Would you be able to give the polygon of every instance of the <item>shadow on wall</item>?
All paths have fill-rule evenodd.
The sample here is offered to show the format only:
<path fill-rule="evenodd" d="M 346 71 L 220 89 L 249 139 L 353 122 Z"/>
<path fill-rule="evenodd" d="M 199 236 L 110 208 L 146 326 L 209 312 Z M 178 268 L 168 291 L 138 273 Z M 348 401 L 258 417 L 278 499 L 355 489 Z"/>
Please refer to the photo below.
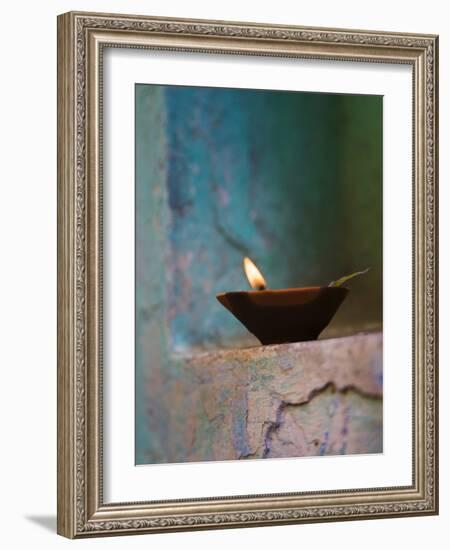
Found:
<path fill-rule="evenodd" d="M 53 533 L 56 533 L 57 525 L 57 520 L 56 516 L 52 515 L 31 515 L 26 517 L 27 520 L 38 525 L 44 529 Z"/>

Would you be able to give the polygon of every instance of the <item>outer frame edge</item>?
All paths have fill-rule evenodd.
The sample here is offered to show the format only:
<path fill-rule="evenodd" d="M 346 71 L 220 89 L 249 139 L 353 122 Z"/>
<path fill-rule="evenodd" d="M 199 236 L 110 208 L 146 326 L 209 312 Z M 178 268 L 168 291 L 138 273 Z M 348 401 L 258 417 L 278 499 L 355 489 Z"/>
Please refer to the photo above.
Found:
<path fill-rule="evenodd" d="M 73 433 L 74 428 L 73 415 L 73 373 L 72 337 L 73 325 L 71 316 L 73 312 L 72 287 L 73 282 L 72 265 L 73 245 L 72 224 L 73 208 L 72 203 L 73 183 L 72 152 L 75 145 L 73 138 L 73 87 L 71 82 L 73 62 L 72 38 L 73 34 L 73 16 L 69 14 L 59 15 L 57 21 L 57 94 L 58 98 L 57 111 L 57 130 L 58 152 L 57 177 L 57 248 L 58 252 L 57 267 L 57 315 L 58 319 L 57 340 L 57 480 L 57 533 L 68 538 L 75 538 L 74 501 L 75 488 L 74 473 L 75 467 Z"/>
<path fill-rule="evenodd" d="M 435 484 L 432 502 L 423 499 L 423 509 L 375 512 L 373 516 L 355 513 L 344 517 L 307 517 L 292 519 L 236 520 L 228 520 L 202 524 L 198 523 L 173 525 L 160 523 L 154 527 L 127 527 L 123 518 L 110 522 L 117 524 L 117 529 L 95 521 L 95 515 L 90 519 L 84 517 L 84 526 L 77 515 L 77 500 L 80 496 L 76 475 L 77 465 L 80 461 L 75 449 L 76 431 L 77 427 L 74 410 L 77 402 L 76 381 L 76 366 L 74 358 L 76 339 L 74 328 L 75 307 L 73 295 L 76 278 L 73 265 L 76 248 L 74 232 L 74 199 L 76 179 L 72 163 L 77 153 L 75 104 L 76 96 L 73 83 L 76 49 L 75 25 L 78 17 L 95 17 L 162 22 L 183 22 L 208 25 L 221 24 L 230 27 L 244 26 L 262 29 L 303 29 L 328 32 L 390 36 L 415 37 L 421 40 L 426 39 L 434 43 L 436 58 L 433 65 L 435 82 L 434 105 L 435 120 L 434 153 L 433 165 L 435 170 L 434 186 L 435 198 L 434 224 L 435 234 L 433 271 L 435 280 L 434 317 L 434 363 L 437 373 L 437 178 L 437 37 L 433 35 L 363 31 L 263 24 L 133 16 L 114 14 L 99 14 L 84 12 L 70 12 L 58 17 L 58 91 L 58 533 L 69 538 L 84 538 L 88 536 L 103 536 L 112 535 L 244 527 L 327 521 L 357 520 L 404 516 L 433 515 L 438 514 L 437 471 L 437 375 L 435 381 L 435 447 L 434 466 Z M 145 514 L 141 518 L 145 524 Z M 169 514 L 174 518 L 177 514 Z"/>

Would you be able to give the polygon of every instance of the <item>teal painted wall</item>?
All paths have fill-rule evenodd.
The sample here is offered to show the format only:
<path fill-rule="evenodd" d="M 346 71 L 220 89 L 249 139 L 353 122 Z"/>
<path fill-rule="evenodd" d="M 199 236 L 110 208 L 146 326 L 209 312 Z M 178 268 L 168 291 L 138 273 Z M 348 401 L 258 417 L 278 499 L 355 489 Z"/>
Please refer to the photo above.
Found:
<path fill-rule="evenodd" d="M 136 335 L 145 333 L 146 324 L 157 322 L 159 335 L 167 349 L 179 351 L 201 348 L 233 347 L 255 342 L 240 323 L 216 301 L 215 296 L 219 292 L 249 288 L 241 267 L 243 255 L 249 255 L 262 270 L 271 289 L 327 283 L 342 275 L 370 266 L 371 273 L 352 283 L 349 296 L 324 335 L 343 334 L 381 325 L 382 315 L 382 97 L 169 86 L 136 85 Z M 142 363 L 140 353 L 137 349 L 137 362 Z"/>

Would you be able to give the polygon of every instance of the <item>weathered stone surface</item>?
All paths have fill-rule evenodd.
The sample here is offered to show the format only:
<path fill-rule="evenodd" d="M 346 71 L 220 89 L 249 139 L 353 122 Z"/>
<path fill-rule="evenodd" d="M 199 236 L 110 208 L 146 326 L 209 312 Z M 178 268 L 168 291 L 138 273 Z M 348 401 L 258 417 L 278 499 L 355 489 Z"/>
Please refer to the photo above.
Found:
<path fill-rule="evenodd" d="M 277 413 L 277 420 L 271 424 L 265 435 L 263 457 L 268 458 L 275 457 L 375 453 L 382 452 L 381 400 L 362 395 L 354 390 L 339 391 L 331 384 L 312 397 L 308 402 L 299 404 L 281 403 Z"/>
<path fill-rule="evenodd" d="M 191 357 L 173 356 L 169 368 L 149 368 L 146 374 L 146 412 L 148 440 L 144 442 L 145 450 L 139 456 L 138 463 L 178 462 L 364 453 L 382 452 L 382 336 L 379 332 L 335 339 L 197 354 Z"/>

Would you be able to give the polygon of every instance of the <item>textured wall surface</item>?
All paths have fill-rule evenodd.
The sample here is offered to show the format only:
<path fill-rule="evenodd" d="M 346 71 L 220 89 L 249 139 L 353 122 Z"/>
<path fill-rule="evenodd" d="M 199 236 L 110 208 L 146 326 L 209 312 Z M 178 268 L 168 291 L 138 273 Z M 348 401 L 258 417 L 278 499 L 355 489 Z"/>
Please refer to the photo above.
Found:
<path fill-rule="evenodd" d="M 382 338 L 379 333 L 327 340 L 198 354 L 194 357 L 173 357 L 168 364 L 149 368 L 146 384 L 152 395 L 145 408 L 145 421 L 149 435 L 138 449 L 137 463 L 177 462 L 368 453 L 382 453 Z"/>
<path fill-rule="evenodd" d="M 136 461 L 144 463 L 349 453 L 378 452 L 381 447 L 381 385 L 367 387 L 372 372 L 363 356 L 366 352 L 381 370 L 381 339 L 376 352 L 347 339 L 345 360 L 333 362 L 332 352 L 324 358 L 319 344 L 307 367 L 314 370 L 313 379 L 328 368 L 319 385 L 305 378 L 305 347 L 236 349 L 258 344 L 252 335 L 214 299 L 217 292 L 248 289 L 241 265 L 244 254 L 250 256 L 262 270 L 271 288 L 325 284 L 347 273 L 370 266 L 369 274 L 352 282 L 349 295 L 323 336 L 342 336 L 382 326 L 382 238 L 381 227 L 382 187 L 382 101 L 380 97 L 143 85 L 136 85 Z M 363 369 L 367 382 L 350 378 L 343 385 L 339 380 L 340 368 L 356 375 Z M 293 402 L 284 396 L 291 385 L 297 394 Z"/>

